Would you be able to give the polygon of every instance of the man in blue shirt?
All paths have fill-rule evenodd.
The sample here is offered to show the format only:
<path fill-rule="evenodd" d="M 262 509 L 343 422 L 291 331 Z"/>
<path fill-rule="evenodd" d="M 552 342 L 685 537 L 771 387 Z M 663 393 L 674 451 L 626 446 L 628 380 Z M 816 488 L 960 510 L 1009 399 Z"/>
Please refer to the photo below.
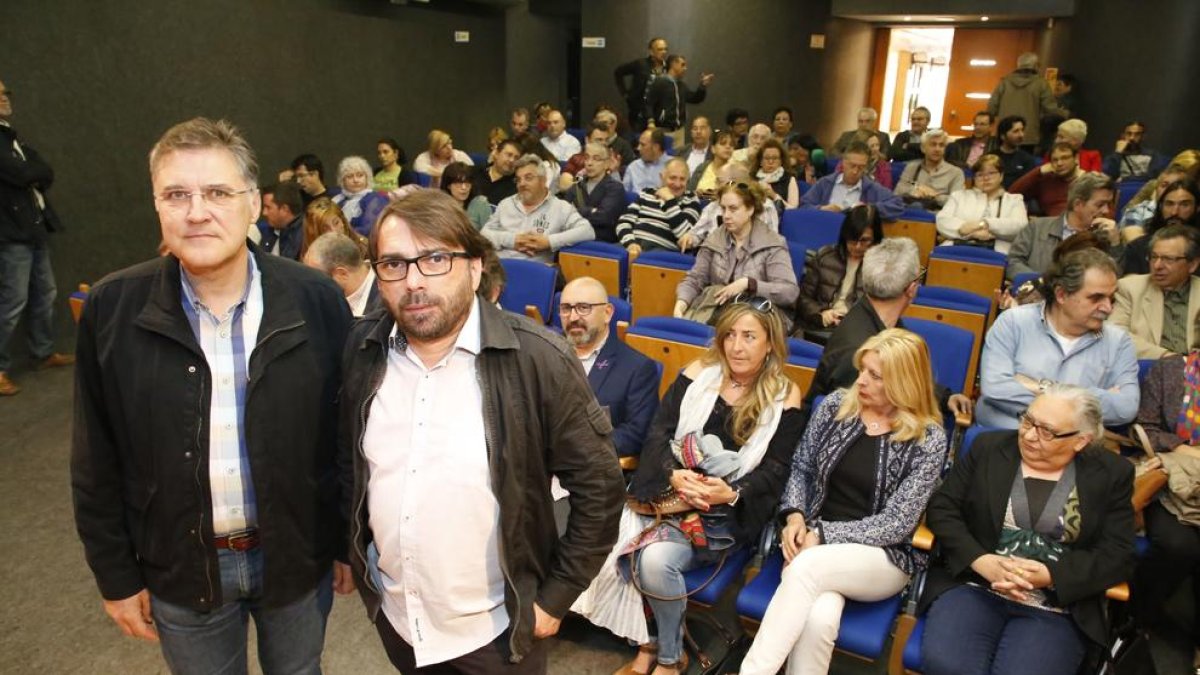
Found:
<path fill-rule="evenodd" d="M 639 192 L 648 188 L 657 189 L 661 183 L 660 178 L 662 173 L 671 157 L 665 153 L 664 134 L 662 129 L 657 128 L 646 130 L 640 135 L 637 148 L 640 158 L 631 163 L 626 169 L 623 182 L 627 191 Z"/>
<path fill-rule="evenodd" d="M 884 220 L 894 220 L 900 217 L 904 210 L 903 200 L 885 187 L 866 177 L 869 151 L 864 143 L 855 140 L 847 149 L 842 158 L 842 171 L 820 179 L 802 198 L 801 207 L 840 212 L 859 204 L 874 204 Z"/>

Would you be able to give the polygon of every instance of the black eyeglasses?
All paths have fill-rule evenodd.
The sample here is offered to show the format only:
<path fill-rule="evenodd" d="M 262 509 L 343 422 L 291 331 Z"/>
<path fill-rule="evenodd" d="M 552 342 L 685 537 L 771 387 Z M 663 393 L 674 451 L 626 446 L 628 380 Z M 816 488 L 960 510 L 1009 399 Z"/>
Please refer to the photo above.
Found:
<path fill-rule="evenodd" d="M 1031 428 L 1035 430 L 1040 441 L 1047 442 L 1066 438 L 1080 434 L 1079 430 L 1069 432 L 1059 433 L 1032 418 L 1026 410 L 1018 415 L 1020 429 L 1023 431 Z"/>
<path fill-rule="evenodd" d="M 758 296 L 753 296 L 743 293 L 735 296 L 731 303 L 732 305 L 741 304 L 747 305 L 755 310 L 764 313 L 770 313 L 773 309 L 773 304 L 771 300 Z"/>
<path fill-rule="evenodd" d="M 573 311 L 577 314 L 582 317 L 590 315 L 594 307 L 606 306 L 610 303 L 605 302 L 591 303 L 582 302 L 573 304 L 561 303 L 559 306 L 560 317 L 566 317 Z"/>
<path fill-rule="evenodd" d="M 404 280 L 408 274 L 409 266 L 415 264 L 419 272 L 426 277 L 431 277 L 444 275 L 450 272 L 455 258 L 471 258 L 466 252 L 450 252 L 438 251 L 413 258 L 386 258 L 373 262 L 372 265 L 379 279 L 387 282 Z"/>
<path fill-rule="evenodd" d="M 1175 264 L 1186 261 L 1188 260 L 1187 256 L 1170 256 L 1155 254 L 1149 254 L 1147 257 L 1148 262 L 1152 264 L 1158 262 L 1163 262 L 1169 264 Z"/>
<path fill-rule="evenodd" d="M 916 277 L 909 283 L 916 283 L 919 285 L 924 285 L 927 277 L 928 272 L 928 268 L 924 267 L 921 267 Z"/>
<path fill-rule="evenodd" d="M 750 185 L 748 183 L 739 181 L 734 181 L 730 180 L 732 181 L 727 181 L 724 185 L 727 187 L 732 186 L 740 190 L 747 191 L 750 189 Z"/>

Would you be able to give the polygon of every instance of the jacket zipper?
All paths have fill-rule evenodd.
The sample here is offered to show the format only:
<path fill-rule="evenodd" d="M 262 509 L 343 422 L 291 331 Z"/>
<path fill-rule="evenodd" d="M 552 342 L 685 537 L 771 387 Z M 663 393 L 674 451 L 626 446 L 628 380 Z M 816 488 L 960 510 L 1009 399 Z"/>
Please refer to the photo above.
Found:
<path fill-rule="evenodd" d="M 205 513 L 203 493 L 203 483 L 200 471 L 202 465 L 207 465 L 208 452 L 204 453 L 205 462 L 197 461 L 195 466 L 194 475 L 197 490 L 201 497 L 201 508 L 199 512 L 199 525 L 196 529 L 197 540 L 204 554 L 204 564 L 207 589 L 207 597 L 210 607 L 215 604 L 211 565 L 207 544 L 204 537 L 204 531 Z M 198 453 L 201 449 L 201 432 L 205 419 L 203 407 L 204 375 L 202 375 L 200 394 L 198 401 L 196 433 L 196 447 Z"/>
<path fill-rule="evenodd" d="M 381 386 L 387 363 L 387 345 L 383 345 L 384 357 L 382 367 L 377 368 L 368 388 L 368 393 L 360 407 L 360 430 L 356 450 L 362 462 L 366 462 L 364 443 L 368 412 L 370 406 L 378 391 Z M 362 551 L 357 544 L 360 540 L 362 523 L 361 513 L 368 493 L 365 485 L 357 504 L 354 509 L 352 531 L 353 549 L 364 568 L 364 580 L 368 587 L 378 595 L 380 591 L 374 585 L 365 554 L 365 547 Z M 358 472 L 355 470 L 355 480 L 358 481 Z"/>

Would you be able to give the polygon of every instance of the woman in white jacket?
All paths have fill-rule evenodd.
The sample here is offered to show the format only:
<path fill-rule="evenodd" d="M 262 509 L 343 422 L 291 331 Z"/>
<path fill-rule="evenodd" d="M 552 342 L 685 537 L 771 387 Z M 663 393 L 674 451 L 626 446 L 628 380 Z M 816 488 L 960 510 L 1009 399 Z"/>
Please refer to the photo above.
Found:
<path fill-rule="evenodd" d="M 1001 159 L 996 154 L 986 154 L 980 158 L 972 168 L 974 172 L 974 187 L 953 192 L 936 217 L 937 231 L 947 240 L 944 245 L 961 243 L 992 247 L 998 252 L 1007 253 L 1016 234 L 1028 224 L 1028 219 L 1023 196 L 1006 192 L 1004 188 Z"/>

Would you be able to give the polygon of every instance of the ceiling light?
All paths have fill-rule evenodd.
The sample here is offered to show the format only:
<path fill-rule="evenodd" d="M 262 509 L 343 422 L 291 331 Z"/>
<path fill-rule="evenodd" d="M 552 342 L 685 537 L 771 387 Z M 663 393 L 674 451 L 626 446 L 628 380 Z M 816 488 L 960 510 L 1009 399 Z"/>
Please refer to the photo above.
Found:
<path fill-rule="evenodd" d="M 993 67 L 996 65 L 996 61 L 993 59 L 971 59 L 968 64 L 973 67 Z"/>
<path fill-rule="evenodd" d="M 910 16 L 906 16 L 902 18 L 904 19 L 903 20 L 907 22 L 912 21 L 912 17 Z"/>
<path fill-rule="evenodd" d="M 990 17 L 986 16 L 982 16 L 980 20 L 983 22 L 988 22 L 990 19 Z"/>
<path fill-rule="evenodd" d="M 979 92 L 970 92 L 964 96 L 969 99 L 980 100 L 986 100 L 990 99 L 991 95 L 989 93 Z"/>

